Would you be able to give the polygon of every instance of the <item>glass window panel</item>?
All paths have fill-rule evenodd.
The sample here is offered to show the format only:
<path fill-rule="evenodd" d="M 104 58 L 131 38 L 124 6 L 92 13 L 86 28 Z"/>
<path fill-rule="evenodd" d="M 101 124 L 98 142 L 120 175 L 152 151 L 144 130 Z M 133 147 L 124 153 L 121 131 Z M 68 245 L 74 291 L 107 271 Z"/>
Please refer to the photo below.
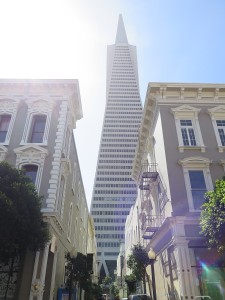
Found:
<path fill-rule="evenodd" d="M 11 115 L 1 115 L 0 118 L 0 142 L 4 142 L 6 137 L 9 125 L 11 119 Z"/>
<path fill-rule="evenodd" d="M 34 165 L 24 165 L 23 168 L 25 171 L 26 176 L 30 177 L 33 183 L 35 184 L 37 175 L 38 166 Z"/>
<path fill-rule="evenodd" d="M 189 145 L 188 134 L 187 133 L 187 129 L 186 128 L 182 128 L 181 130 L 182 134 L 183 142 L 184 145 Z"/>
<path fill-rule="evenodd" d="M 222 145 L 225 146 L 225 136 L 224 129 L 219 128 L 218 130 L 221 142 Z"/>
<path fill-rule="evenodd" d="M 192 190 L 193 189 L 206 189 L 206 187 L 203 171 L 199 170 L 190 170 L 189 173 L 190 181 Z"/>
<path fill-rule="evenodd" d="M 196 141 L 194 132 L 195 131 L 191 128 L 188 129 L 190 140 L 190 142 L 192 146 L 196 146 Z"/>
<path fill-rule="evenodd" d="M 44 130 L 45 132 L 46 116 L 44 115 L 38 115 L 34 116 L 32 129 L 31 134 L 30 142 L 33 143 L 41 143 L 43 142 Z"/>
<path fill-rule="evenodd" d="M 199 190 L 192 190 L 192 197 L 195 210 L 196 209 L 200 209 L 201 205 L 204 203 L 205 199 L 204 200 L 204 195 L 206 191 L 206 190 L 201 191 Z"/>
<path fill-rule="evenodd" d="M 192 170 L 190 171 L 189 172 L 189 176 L 190 180 L 192 197 L 195 210 L 196 209 L 200 209 L 201 205 L 205 202 L 204 195 L 207 192 L 205 180 L 203 171 L 199 170 Z"/>

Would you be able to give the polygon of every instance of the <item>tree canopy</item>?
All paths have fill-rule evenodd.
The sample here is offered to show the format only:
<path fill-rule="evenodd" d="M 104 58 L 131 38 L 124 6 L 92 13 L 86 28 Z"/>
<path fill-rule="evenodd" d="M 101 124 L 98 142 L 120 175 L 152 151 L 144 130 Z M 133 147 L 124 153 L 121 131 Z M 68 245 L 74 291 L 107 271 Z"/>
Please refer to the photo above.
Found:
<path fill-rule="evenodd" d="M 128 257 L 127 264 L 128 268 L 132 271 L 132 273 L 138 281 L 143 281 L 145 292 L 146 290 L 146 277 L 148 281 L 148 275 L 146 269 L 150 262 L 148 255 L 146 251 L 141 245 L 137 244 L 132 247 L 132 254 Z"/>
<path fill-rule="evenodd" d="M 208 243 L 209 247 L 213 247 L 217 249 L 221 253 L 225 251 L 225 177 L 222 178 L 224 179 L 215 181 L 215 186 L 213 191 L 207 192 L 205 196 L 206 202 L 202 206 L 200 222 L 202 233 L 206 238 Z"/>
<path fill-rule="evenodd" d="M 39 196 L 30 178 L 26 176 L 23 170 L 16 169 L 6 162 L 1 162 L 0 165 L 0 241 L 1 239 L 0 248 L 0 260 L 6 261 L 15 256 L 20 256 L 27 248 L 33 251 L 42 250 L 49 239 L 48 225 L 43 220 L 41 212 L 41 205 L 42 197 Z"/>

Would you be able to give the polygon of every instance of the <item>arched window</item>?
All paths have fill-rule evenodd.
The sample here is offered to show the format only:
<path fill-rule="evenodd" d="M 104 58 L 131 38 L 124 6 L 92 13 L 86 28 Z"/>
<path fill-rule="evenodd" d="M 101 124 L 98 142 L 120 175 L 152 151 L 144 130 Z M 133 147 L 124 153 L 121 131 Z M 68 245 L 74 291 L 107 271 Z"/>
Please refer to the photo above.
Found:
<path fill-rule="evenodd" d="M 26 176 L 30 177 L 33 183 L 35 184 L 36 182 L 37 174 L 38 170 L 38 166 L 37 165 L 27 164 L 28 165 L 23 165 L 22 169 L 23 168 L 25 170 Z"/>

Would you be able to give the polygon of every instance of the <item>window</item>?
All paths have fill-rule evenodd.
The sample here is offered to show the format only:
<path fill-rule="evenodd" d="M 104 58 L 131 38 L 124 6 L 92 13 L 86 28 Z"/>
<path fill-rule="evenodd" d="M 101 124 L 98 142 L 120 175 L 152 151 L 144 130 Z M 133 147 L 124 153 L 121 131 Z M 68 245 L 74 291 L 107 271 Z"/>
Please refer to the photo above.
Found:
<path fill-rule="evenodd" d="M 225 146 L 225 120 L 216 120 L 216 122 L 217 126 L 220 139 L 222 146 Z"/>
<path fill-rule="evenodd" d="M 191 191 L 194 207 L 194 209 L 200 209 L 201 206 L 204 202 L 204 194 L 205 194 L 207 190 L 203 171 L 201 170 L 190 170 L 189 173 L 189 177 L 190 181 Z"/>
<path fill-rule="evenodd" d="M 171 110 L 174 115 L 177 133 L 178 139 L 178 147 L 180 152 L 182 152 L 187 149 L 199 149 L 202 151 L 200 152 L 205 152 L 205 148 L 202 137 L 199 123 L 198 118 L 198 114 L 200 111 L 200 109 L 187 105 L 183 105 L 181 106 L 176 108 L 172 108 Z"/>
<path fill-rule="evenodd" d="M 211 162 L 208 158 L 200 157 L 190 157 L 179 161 L 183 168 L 184 178 L 186 188 L 188 204 L 189 204 L 189 211 L 199 211 L 201 206 L 204 201 L 204 195 L 208 190 L 212 190 L 213 186 L 209 167 Z"/>
<path fill-rule="evenodd" d="M 223 152 L 225 148 L 225 105 L 218 105 L 220 106 L 210 109 L 208 109 L 209 114 L 210 114 L 214 130 L 217 142 L 219 152 Z"/>
<path fill-rule="evenodd" d="M 41 143 L 43 142 L 43 138 L 45 130 L 46 119 L 46 115 L 34 115 L 32 120 L 30 132 L 30 136 L 28 142 L 33 143 Z"/>
<path fill-rule="evenodd" d="M 30 177 L 31 179 L 34 184 L 36 183 L 36 179 L 37 175 L 38 167 L 37 165 L 32 165 L 28 164 L 30 165 L 23 165 L 23 168 L 25 172 L 26 176 Z"/>
<path fill-rule="evenodd" d="M 196 146 L 196 140 L 194 130 L 192 123 L 192 120 L 180 120 L 181 130 L 183 142 L 184 147 L 185 146 Z"/>
<path fill-rule="evenodd" d="M 7 133 L 8 131 L 9 126 L 11 118 L 11 115 L 1 115 L 0 118 L 0 142 L 3 143 L 5 142 Z"/>

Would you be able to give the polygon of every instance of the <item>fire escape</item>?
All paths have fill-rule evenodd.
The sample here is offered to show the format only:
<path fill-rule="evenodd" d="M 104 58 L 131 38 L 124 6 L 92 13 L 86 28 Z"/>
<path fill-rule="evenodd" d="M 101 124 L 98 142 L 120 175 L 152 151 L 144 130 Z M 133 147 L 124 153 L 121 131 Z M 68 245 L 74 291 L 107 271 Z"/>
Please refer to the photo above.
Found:
<path fill-rule="evenodd" d="M 142 231 L 142 237 L 147 240 L 148 239 L 152 239 L 154 235 L 162 224 L 165 218 L 165 206 L 168 200 L 165 188 L 160 175 L 158 171 L 157 164 L 150 163 L 148 164 L 143 164 L 141 170 L 139 180 L 139 184 L 141 199 L 141 205 L 140 220 L 141 222 L 140 227 Z"/>

